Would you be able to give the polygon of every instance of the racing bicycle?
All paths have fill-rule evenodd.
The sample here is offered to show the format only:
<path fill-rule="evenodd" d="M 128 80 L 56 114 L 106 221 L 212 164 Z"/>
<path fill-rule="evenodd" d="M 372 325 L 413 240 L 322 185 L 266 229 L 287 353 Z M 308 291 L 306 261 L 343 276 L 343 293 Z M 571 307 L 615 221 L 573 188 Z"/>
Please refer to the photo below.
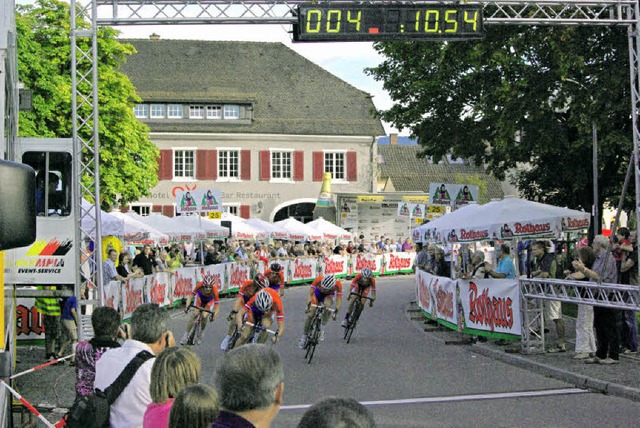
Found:
<path fill-rule="evenodd" d="M 265 332 L 274 336 L 274 341 L 277 341 L 278 331 L 274 331 L 263 327 L 260 322 L 256 323 L 245 322 L 246 325 L 253 327 L 252 331 L 249 336 L 247 343 L 257 343 L 261 332 Z M 234 348 L 238 339 L 240 338 L 242 329 L 236 325 L 234 331 L 224 352 L 228 352 Z"/>
<path fill-rule="evenodd" d="M 212 315 L 212 322 L 215 316 L 214 312 L 208 310 L 204 308 L 196 306 L 192 304 L 187 308 L 187 312 L 192 308 L 200 310 L 197 314 L 192 327 L 187 336 L 187 340 L 185 344 L 189 346 L 199 344 L 205 325 L 203 311 Z"/>
<path fill-rule="evenodd" d="M 370 301 L 370 306 L 373 302 L 373 299 L 367 296 L 363 296 L 362 294 L 352 292 L 349 296 L 356 296 L 356 299 L 349 312 L 347 318 L 347 323 L 345 327 L 344 339 L 346 339 L 348 344 L 357 325 L 360 316 L 364 308 L 364 304 L 362 300 L 366 299 Z"/>
<path fill-rule="evenodd" d="M 325 307 L 322 303 L 318 305 L 312 304 L 309 307 L 316 307 L 315 313 L 312 319 L 308 333 L 306 342 L 303 348 L 306 352 L 305 355 L 305 359 L 308 359 L 308 363 L 310 364 L 312 360 L 317 346 L 320 340 L 322 321 L 325 310 L 334 313 L 336 309 Z"/>

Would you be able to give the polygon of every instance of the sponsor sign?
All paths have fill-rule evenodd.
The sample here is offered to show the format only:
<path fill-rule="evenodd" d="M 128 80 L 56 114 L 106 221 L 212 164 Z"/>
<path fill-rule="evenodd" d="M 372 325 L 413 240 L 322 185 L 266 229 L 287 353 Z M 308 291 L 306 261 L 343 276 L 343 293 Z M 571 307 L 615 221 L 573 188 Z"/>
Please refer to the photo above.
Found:
<path fill-rule="evenodd" d="M 451 205 L 460 206 L 472 203 L 478 203 L 479 187 L 474 185 L 460 184 L 434 183 L 430 183 L 429 187 L 430 205 Z"/>
<path fill-rule="evenodd" d="M 382 254 L 383 264 L 381 271 L 382 274 L 409 273 L 413 272 L 413 261 L 415 257 L 415 252 L 395 252 L 393 253 L 386 253 Z"/>
<path fill-rule="evenodd" d="M 321 273 L 323 275 L 333 275 L 337 277 L 343 277 L 347 275 L 348 269 L 348 256 L 332 255 L 332 256 L 324 258 L 324 262 L 322 266 Z"/>
<path fill-rule="evenodd" d="M 176 212 L 180 214 L 191 213 L 219 213 L 212 215 L 212 218 L 221 218 L 217 216 L 223 211 L 222 206 L 222 195 L 221 191 L 212 189 L 201 190 L 197 190 L 182 190 L 176 191 Z"/>
<path fill-rule="evenodd" d="M 485 280 L 459 280 L 460 296 L 465 318 L 466 329 L 472 331 L 480 331 L 491 334 L 498 333 L 517 335 L 521 335 L 521 326 L 518 281 L 514 280 L 505 280 L 487 279 Z"/>
<path fill-rule="evenodd" d="M 289 282 L 292 284 L 308 282 L 314 279 L 318 274 L 318 259 L 310 257 L 300 257 L 290 261 L 287 267 L 285 278 L 289 277 Z"/>

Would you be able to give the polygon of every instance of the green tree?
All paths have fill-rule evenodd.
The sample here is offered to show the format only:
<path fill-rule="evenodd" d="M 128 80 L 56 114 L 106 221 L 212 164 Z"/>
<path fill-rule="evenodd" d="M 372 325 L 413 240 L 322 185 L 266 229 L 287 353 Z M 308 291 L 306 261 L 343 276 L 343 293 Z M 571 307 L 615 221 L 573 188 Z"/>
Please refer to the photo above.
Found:
<path fill-rule="evenodd" d="M 120 43 L 116 38 L 118 32 L 110 27 L 100 27 L 98 31 L 98 73 L 100 168 L 101 204 L 104 209 L 120 203 L 127 204 L 151 193 L 149 189 L 157 184 L 157 164 L 158 150 L 148 139 L 149 128 L 136 119 L 133 113 L 133 105 L 140 100 L 127 76 L 118 71 L 121 63 L 136 51 L 132 45 Z M 19 134 L 23 137 L 49 137 L 70 138 L 72 133 L 71 96 L 70 16 L 69 4 L 56 0 L 40 0 L 32 5 L 18 6 L 17 18 L 19 79 L 28 88 L 32 90 L 33 110 L 19 113 Z M 83 116 L 89 116 L 91 105 L 81 106 Z M 84 43 L 89 47 L 90 39 L 78 39 L 78 43 Z M 89 131 L 85 127 L 83 138 L 90 139 Z M 86 83 L 81 83 L 85 92 L 90 90 Z M 91 179 L 85 176 L 87 182 Z"/>
<path fill-rule="evenodd" d="M 377 80 L 382 81 L 396 104 L 388 110 L 379 112 L 383 120 L 393 123 L 399 129 L 408 129 L 423 147 L 421 154 L 438 158 L 448 153 L 487 167 L 497 178 L 504 179 L 508 170 L 516 170 L 514 183 L 528 199 L 590 211 L 592 204 L 592 146 L 591 123 L 595 122 L 598 130 L 600 207 L 603 200 L 618 200 L 632 147 L 632 124 L 630 118 L 629 58 L 626 29 L 615 27 L 561 27 L 489 26 L 485 40 L 450 42 L 395 42 L 379 43 L 374 46 L 386 59 L 378 66 L 366 71 Z"/>

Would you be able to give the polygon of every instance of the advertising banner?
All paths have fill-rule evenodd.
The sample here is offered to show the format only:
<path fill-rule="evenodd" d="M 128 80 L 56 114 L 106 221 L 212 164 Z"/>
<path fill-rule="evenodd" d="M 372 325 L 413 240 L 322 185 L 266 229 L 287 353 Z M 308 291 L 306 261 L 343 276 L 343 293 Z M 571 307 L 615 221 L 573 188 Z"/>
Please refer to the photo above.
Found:
<path fill-rule="evenodd" d="M 365 268 L 370 268 L 374 275 L 380 275 L 382 267 L 383 256 L 379 254 L 363 253 L 358 253 L 351 256 L 351 262 L 349 265 L 349 275 L 354 276 Z"/>
<path fill-rule="evenodd" d="M 227 263 L 225 264 L 216 266 L 226 267 L 226 273 L 228 280 L 223 282 L 227 283 L 223 291 L 237 291 L 245 281 L 251 279 L 251 268 L 249 265 L 233 263 Z"/>
<path fill-rule="evenodd" d="M 123 301 L 124 318 L 130 318 L 135 309 L 144 302 L 144 287 L 147 280 L 147 276 L 142 278 L 131 278 L 125 283 L 122 295 Z"/>
<path fill-rule="evenodd" d="M 518 281 L 502 279 L 488 279 L 484 280 L 459 280 L 459 284 L 461 300 L 465 318 L 465 331 L 475 334 L 481 334 L 485 336 L 502 337 L 506 334 L 519 336 L 521 332 L 521 320 Z"/>
<path fill-rule="evenodd" d="M 17 340 L 31 340 L 44 339 L 44 329 L 42 316 L 35 306 L 35 298 L 22 298 L 17 302 L 16 309 L 16 336 Z"/>
<path fill-rule="evenodd" d="M 348 256 L 336 255 L 332 255 L 332 256 L 324 258 L 321 273 L 323 275 L 334 275 L 337 277 L 346 277 L 348 270 Z"/>
<path fill-rule="evenodd" d="M 208 189 L 200 190 L 180 191 L 176 192 L 176 211 L 178 214 L 193 213 L 220 213 L 223 211 L 222 206 L 222 194 L 220 190 Z M 216 215 L 212 215 L 213 218 L 220 218 Z"/>
<path fill-rule="evenodd" d="M 105 306 L 113 308 L 117 310 L 120 308 L 121 300 L 122 283 L 119 281 L 112 281 L 103 287 L 102 287 L 104 302 Z"/>
<path fill-rule="evenodd" d="M 146 277 L 145 292 L 146 302 L 151 302 L 156 303 L 161 306 L 169 305 L 171 301 L 171 292 L 170 273 L 162 272 L 154 275 L 150 275 Z"/>
<path fill-rule="evenodd" d="M 296 258 L 290 261 L 287 270 L 288 274 L 285 276 L 289 278 L 289 283 L 292 284 L 302 283 L 311 281 L 318 275 L 319 271 L 318 259 L 314 257 L 299 257 L 301 258 Z"/>
<path fill-rule="evenodd" d="M 429 194 L 431 198 L 430 203 L 432 205 L 451 205 L 460 206 L 476 202 L 478 201 L 479 191 L 479 187 L 474 185 L 438 183 L 430 183 L 429 188 Z"/>
<path fill-rule="evenodd" d="M 434 304 L 434 310 L 432 314 L 440 323 L 445 325 L 457 331 L 458 327 L 457 289 L 457 281 L 444 277 L 436 277 L 431 284 L 432 295 L 435 299 Z"/>
<path fill-rule="evenodd" d="M 415 252 L 394 252 L 392 253 L 386 253 L 382 254 L 383 264 L 381 268 L 381 274 L 412 273 L 413 261 L 415 257 Z"/>
<path fill-rule="evenodd" d="M 435 319 L 433 305 L 435 301 L 435 297 L 432 294 L 433 284 L 438 278 L 422 270 L 418 270 L 416 273 L 416 278 L 417 288 L 416 286 L 417 301 L 419 306 L 430 318 Z"/>

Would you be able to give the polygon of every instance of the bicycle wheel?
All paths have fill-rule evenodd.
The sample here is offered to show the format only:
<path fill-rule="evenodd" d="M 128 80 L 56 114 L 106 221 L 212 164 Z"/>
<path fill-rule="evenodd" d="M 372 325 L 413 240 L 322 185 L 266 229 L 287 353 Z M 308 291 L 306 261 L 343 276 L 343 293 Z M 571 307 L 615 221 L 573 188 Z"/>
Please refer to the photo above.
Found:
<path fill-rule="evenodd" d="M 307 352 L 308 358 L 308 363 L 310 364 L 313 358 L 316 347 L 319 342 L 321 323 L 320 317 L 317 317 L 313 325 L 309 340 L 309 348 Z"/>
<path fill-rule="evenodd" d="M 352 333 L 354 326 L 355 328 L 354 319 L 355 321 L 356 304 L 354 304 L 354 305 L 351 309 L 351 310 L 348 314 L 347 320 L 347 324 L 345 328 L 344 337 L 342 338 L 346 339 L 350 338 L 350 334 Z"/>
<path fill-rule="evenodd" d="M 233 349 L 234 348 L 237 341 L 240 336 L 240 332 L 237 327 L 236 327 L 230 339 L 226 349 L 225 352 L 227 352 Z"/>
<path fill-rule="evenodd" d="M 201 317 L 199 316 L 198 315 L 194 321 L 192 328 L 189 332 L 186 343 L 186 345 L 190 346 L 194 345 L 196 340 L 197 332 L 200 326 L 200 321 Z"/>
<path fill-rule="evenodd" d="M 349 329 L 347 337 L 347 343 L 350 343 L 350 340 L 352 336 L 354 330 L 355 330 L 357 323 L 358 320 L 363 308 L 363 306 L 361 302 L 356 302 L 356 304 L 352 315 L 353 319 L 350 319 L 349 325 Z"/>

